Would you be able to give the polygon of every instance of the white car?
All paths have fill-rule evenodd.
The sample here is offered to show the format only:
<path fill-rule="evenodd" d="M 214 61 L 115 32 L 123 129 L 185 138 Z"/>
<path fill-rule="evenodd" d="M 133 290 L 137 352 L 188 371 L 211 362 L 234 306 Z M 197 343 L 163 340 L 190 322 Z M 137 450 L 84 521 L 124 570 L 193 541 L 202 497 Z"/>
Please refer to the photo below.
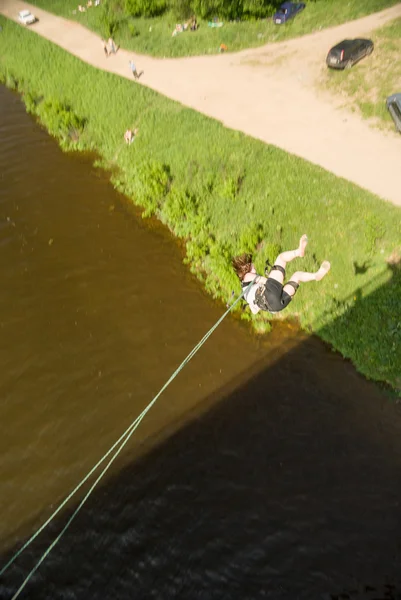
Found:
<path fill-rule="evenodd" d="M 26 26 L 35 23 L 36 19 L 36 17 L 31 13 L 27 10 L 24 10 L 19 12 L 19 14 L 18 19 L 20 23 Z"/>

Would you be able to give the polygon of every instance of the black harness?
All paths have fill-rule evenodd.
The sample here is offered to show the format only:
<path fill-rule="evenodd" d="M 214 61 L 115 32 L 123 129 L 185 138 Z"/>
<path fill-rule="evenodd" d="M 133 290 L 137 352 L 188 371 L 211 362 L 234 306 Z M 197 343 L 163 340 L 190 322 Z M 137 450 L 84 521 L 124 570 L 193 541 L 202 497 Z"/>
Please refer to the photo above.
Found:
<path fill-rule="evenodd" d="M 257 274 L 252 282 L 245 282 L 241 281 L 241 285 L 243 290 L 249 287 L 248 293 L 252 286 L 250 285 L 251 283 L 258 286 L 255 295 L 254 303 L 259 309 L 275 314 L 278 310 L 272 310 L 269 305 L 267 299 L 266 288 L 266 284 L 262 283 L 257 284 L 256 280 L 258 276 Z M 279 265 L 271 265 L 267 259 L 265 266 L 265 274 L 268 279 L 269 273 L 274 270 L 278 270 L 282 273 L 285 278 L 286 273 L 284 268 Z M 290 281 L 285 285 L 291 285 L 294 290 L 294 294 L 300 285 L 296 282 Z M 245 294 L 243 299 L 247 300 L 247 294 Z"/>
<path fill-rule="evenodd" d="M 260 284 L 257 289 L 255 293 L 255 304 L 262 310 L 267 311 L 272 313 L 273 312 L 270 307 L 267 301 L 265 284 Z"/>
<path fill-rule="evenodd" d="M 255 297 L 254 304 L 260 309 L 265 311 L 272 312 L 267 302 L 265 291 L 265 283 L 258 283 L 256 282 L 253 284 L 258 286 L 258 287 L 255 293 Z M 258 276 L 256 276 L 252 282 L 240 282 L 243 290 L 250 286 L 250 283 L 253 283 Z M 243 297 L 246 299 L 246 296 Z"/>

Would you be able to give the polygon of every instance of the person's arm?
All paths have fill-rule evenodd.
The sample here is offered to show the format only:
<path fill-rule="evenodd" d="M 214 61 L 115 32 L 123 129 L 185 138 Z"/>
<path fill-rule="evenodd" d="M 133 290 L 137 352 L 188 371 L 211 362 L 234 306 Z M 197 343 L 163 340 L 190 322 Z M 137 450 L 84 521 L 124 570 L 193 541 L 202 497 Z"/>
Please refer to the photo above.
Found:
<path fill-rule="evenodd" d="M 253 314 L 257 314 L 261 309 L 252 302 L 253 303 L 249 303 L 249 308 L 250 306 L 251 311 Z"/>
<path fill-rule="evenodd" d="M 264 284 L 266 283 L 267 279 L 262 276 L 258 275 L 252 280 L 247 281 L 245 276 L 244 282 L 249 284 L 252 283 L 255 285 Z M 247 302 L 253 314 L 257 314 L 261 309 L 252 301 L 251 302 Z"/>

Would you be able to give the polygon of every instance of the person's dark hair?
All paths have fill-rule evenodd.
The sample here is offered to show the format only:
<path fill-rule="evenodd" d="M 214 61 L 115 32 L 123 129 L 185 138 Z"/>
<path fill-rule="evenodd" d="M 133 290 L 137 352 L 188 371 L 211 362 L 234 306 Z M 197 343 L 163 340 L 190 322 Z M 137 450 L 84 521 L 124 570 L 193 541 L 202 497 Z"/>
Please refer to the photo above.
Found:
<path fill-rule="evenodd" d="M 233 258 L 232 261 L 232 266 L 238 277 L 242 281 L 246 274 L 251 271 L 252 267 L 252 255 L 248 254 L 243 254 Z"/>

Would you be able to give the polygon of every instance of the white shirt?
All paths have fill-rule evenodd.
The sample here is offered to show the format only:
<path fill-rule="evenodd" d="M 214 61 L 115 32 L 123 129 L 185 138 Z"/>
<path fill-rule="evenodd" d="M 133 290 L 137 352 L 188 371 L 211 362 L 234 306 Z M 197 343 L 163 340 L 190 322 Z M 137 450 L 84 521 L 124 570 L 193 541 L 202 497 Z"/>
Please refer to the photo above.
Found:
<path fill-rule="evenodd" d="M 255 282 L 249 289 L 244 296 L 244 298 L 247 302 L 248 303 L 253 314 L 257 314 L 261 309 L 255 304 L 255 295 L 258 288 L 258 286 L 257 282 Z M 252 280 L 244 282 L 245 283 L 249 286 Z M 255 276 L 253 282 L 254 280 L 260 276 L 256 275 Z M 246 287 L 243 288 L 246 289 Z"/>

